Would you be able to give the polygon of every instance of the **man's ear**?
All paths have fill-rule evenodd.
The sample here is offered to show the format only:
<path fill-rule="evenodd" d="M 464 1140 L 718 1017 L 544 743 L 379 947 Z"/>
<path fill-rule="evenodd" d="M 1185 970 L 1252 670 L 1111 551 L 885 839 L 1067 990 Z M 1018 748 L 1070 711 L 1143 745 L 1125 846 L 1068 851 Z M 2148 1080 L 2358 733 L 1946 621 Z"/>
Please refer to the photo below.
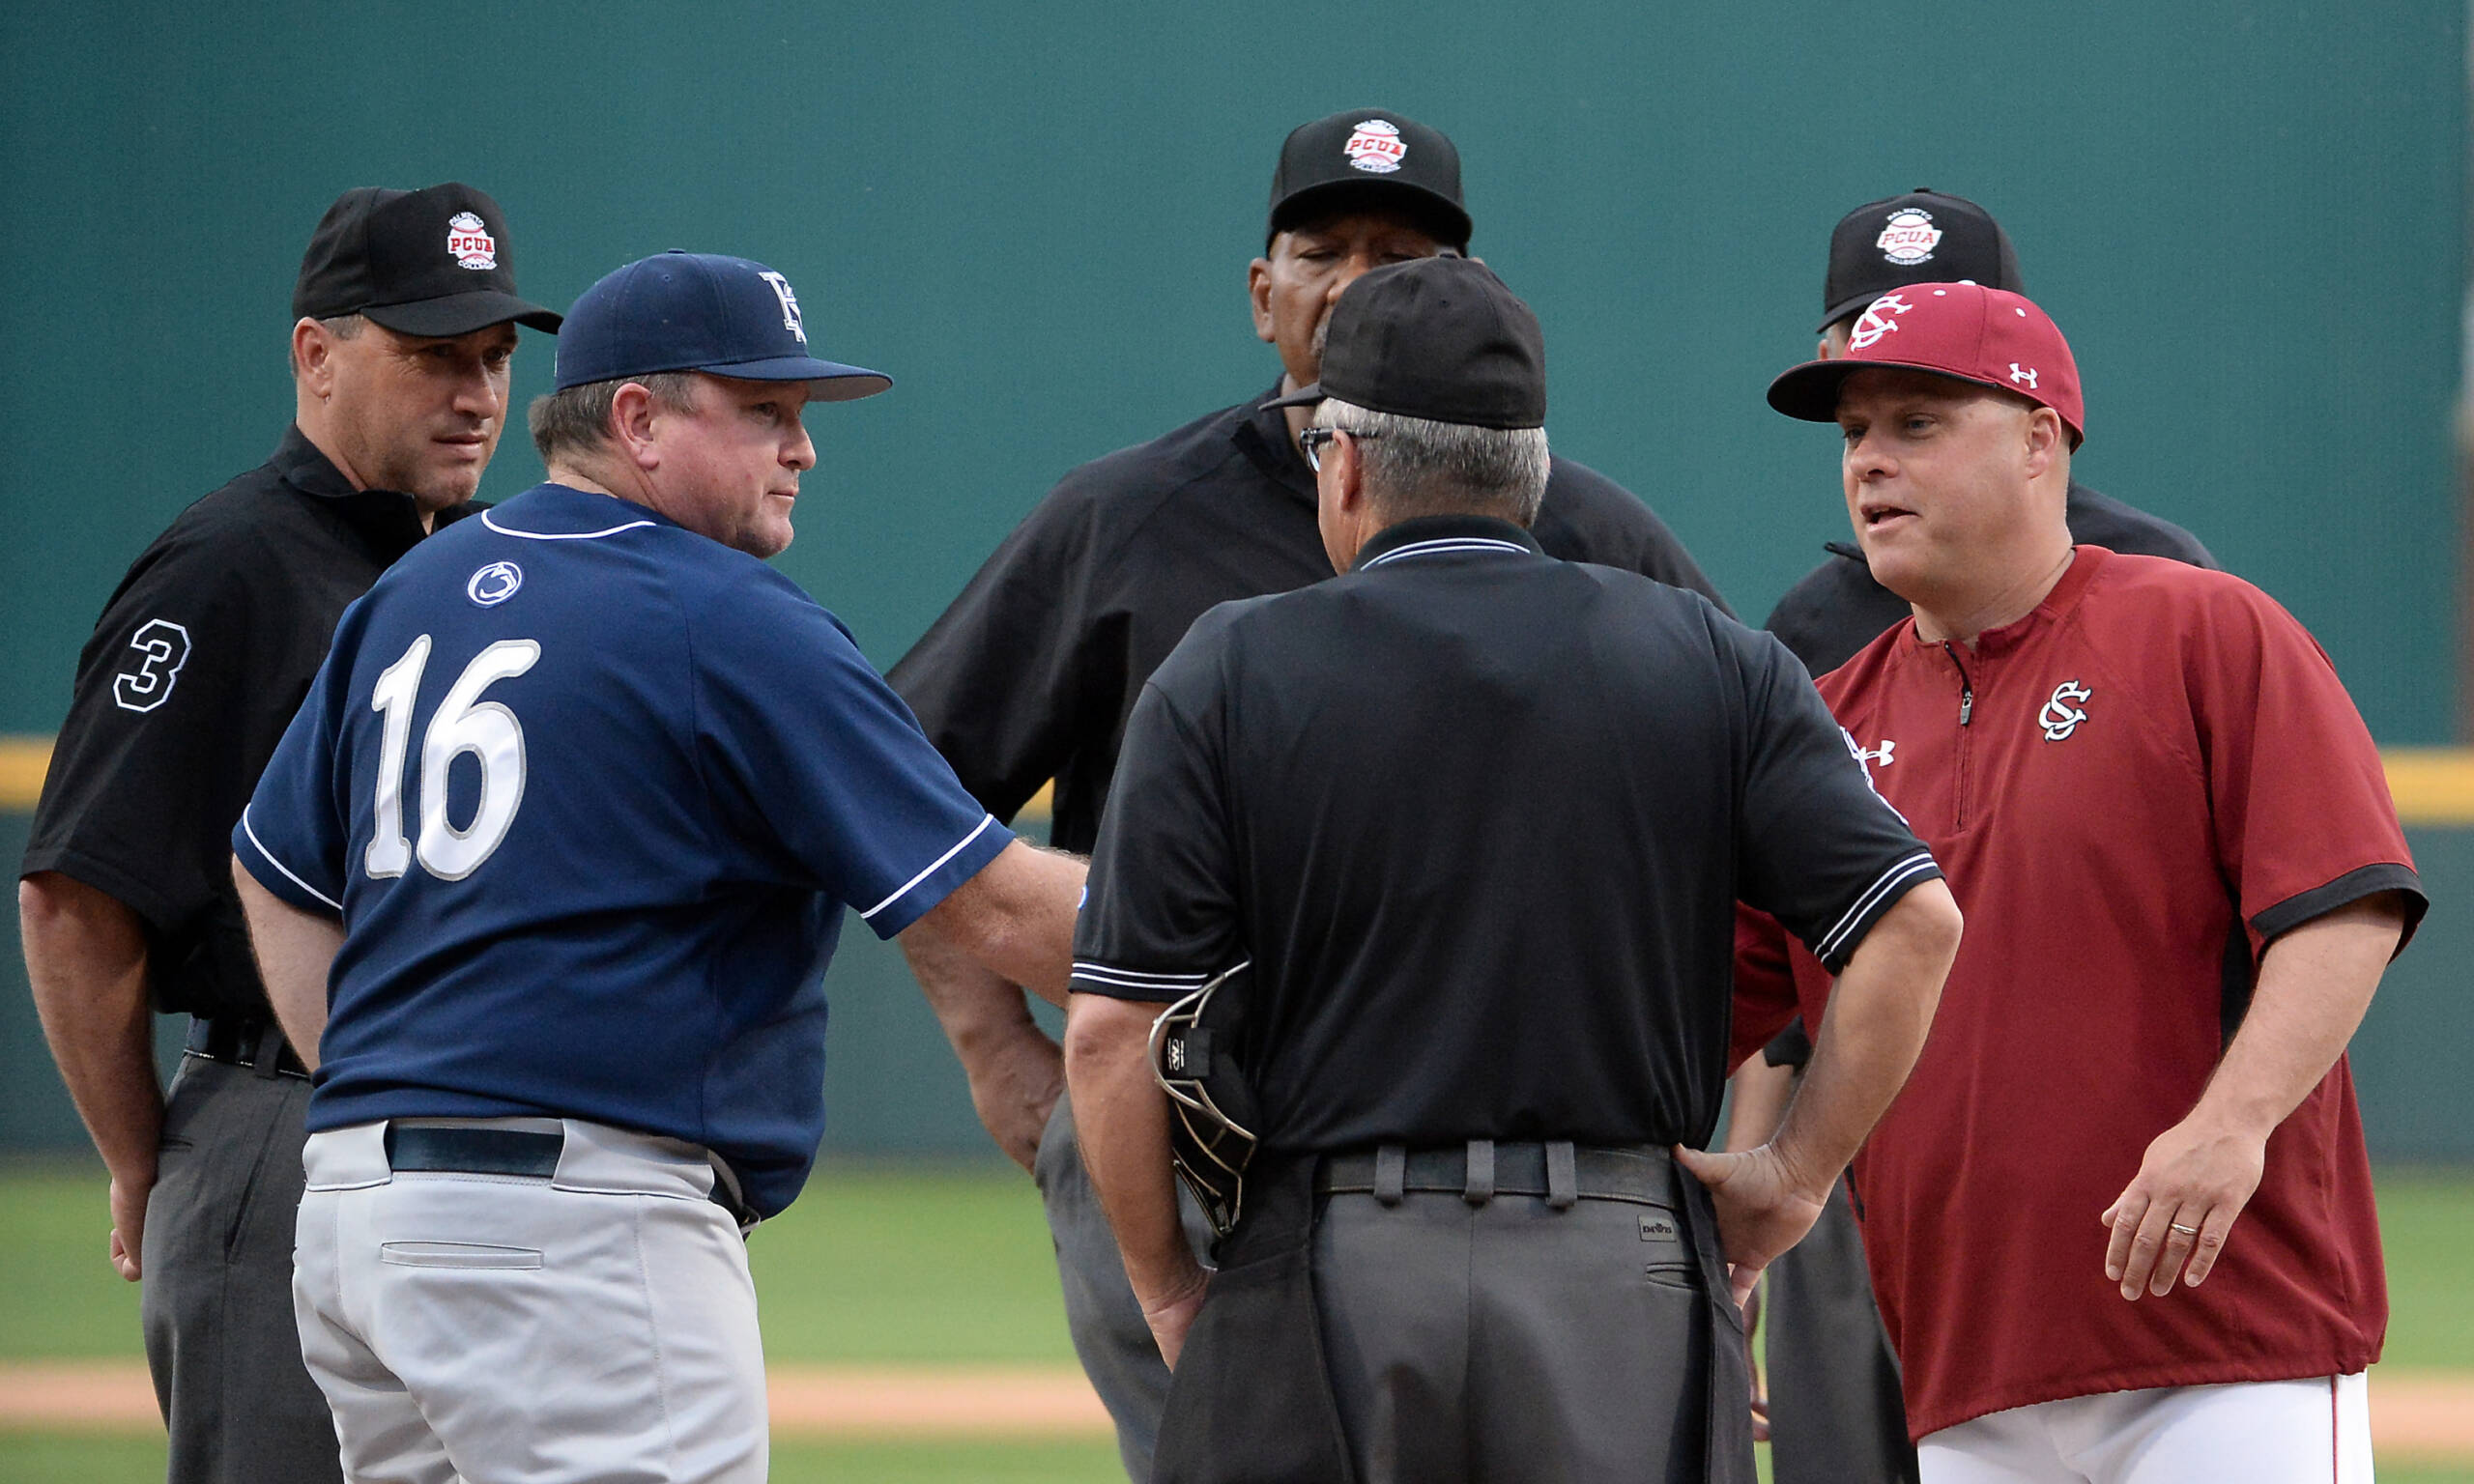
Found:
<path fill-rule="evenodd" d="M 1354 517 L 1366 506 L 1365 465 L 1361 448 L 1354 437 L 1334 440 L 1324 446 L 1323 459 L 1333 464 L 1341 510 Z"/>
<path fill-rule="evenodd" d="M 2054 467 L 2058 458 L 2067 456 L 2067 432 L 2058 414 L 2051 408 L 2039 405 L 2031 409 L 2028 426 L 2027 446 L 2028 471 L 2031 477 L 2041 476 Z"/>
<path fill-rule="evenodd" d="M 1270 306 L 1271 281 L 1271 264 L 1267 258 L 1259 257 L 1250 263 L 1248 271 L 1248 288 L 1253 327 L 1259 340 L 1269 344 L 1276 339 Z"/>
<path fill-rule="evenodd" d="M 628 381 L 615 392 L 609 420 L 612 442 L 637 468 L 648 471 L 660 466 L 661 454 L 654 425 L 662 411 L 650 390 L 638 383 Z"/>
<path fill-rule="evenodd" d="M 302 317 L 293 327 L 291 344 L 292 366 L 297 381 L 313 395 L 323 399 L 331 392 L 334 375 L 332 360 L 334 341 L 332 334 L 314 318 Z"/>

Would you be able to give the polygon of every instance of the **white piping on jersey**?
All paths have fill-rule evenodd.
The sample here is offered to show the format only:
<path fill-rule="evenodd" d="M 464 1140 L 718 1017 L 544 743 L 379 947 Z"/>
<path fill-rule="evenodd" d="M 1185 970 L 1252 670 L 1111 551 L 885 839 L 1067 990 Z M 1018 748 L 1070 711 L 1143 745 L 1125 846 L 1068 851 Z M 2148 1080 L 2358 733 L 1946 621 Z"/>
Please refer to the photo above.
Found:
<path fill-rule="evenodd" d="M 262 856 L 288 879 L 321 901 L 334 908 L 340 913 L 345 909 L 341 903 L 320 892 L 275 858 L 255 833 L 249 822 L 248 810 L 245 805 L 243 827 L 248 840 L 260 851 Z"/>
<path fill-rule="evenodd" d="M 1200 987 L 1211 976 L 1204 973 L 1160 973 L 1120 968 L 1097 961 L 1077 960 L 1073 963 L 1071 977 L 1128 988 L 1168 990 L 1189 990 Z"/>
<path fill-rule="evenodd" d="M 1363 570 L 1410 556 L 1476 553 L 1504 553 L 1519 555 L 1534 555 L 1529 548 L 1518 543 L 1494 538 L 1464 537 L 1460 538 L 1440 538 L 1411 543 L 1382 554 L 1365 563 Z"/>
<path fill-rule="evenodd" d="M 488 528 L 501 534 L 527 539 L 541 540 L 597 539 L 634 529 L 651 527 L 657 524 L 647 519 L 590 532 L 560 533 L 529 532 L 499 525 L 492 517 L 492 512 L 484 511 L 481 518 Z"/>
<path fill-rule="evenodd" d="M 1889 868 L 1865 891 L 1816 947 L 1816 957 L 1826 963 L 1832 958 L 1846 936 L 1878 900 L 1902 882 L 1923 871 L 1936 869 L 1936 864 L 1928 851 L 1922 851 L 1901 860 Z"/>
<path fill-rule="evenodd" d="M 863 920 L 871 919 L 898 900 L 933 874 L 994 823 L 992 815 L 984 814 L 979 824 L 960 841 L 877 905 L 859 914 Z"/>

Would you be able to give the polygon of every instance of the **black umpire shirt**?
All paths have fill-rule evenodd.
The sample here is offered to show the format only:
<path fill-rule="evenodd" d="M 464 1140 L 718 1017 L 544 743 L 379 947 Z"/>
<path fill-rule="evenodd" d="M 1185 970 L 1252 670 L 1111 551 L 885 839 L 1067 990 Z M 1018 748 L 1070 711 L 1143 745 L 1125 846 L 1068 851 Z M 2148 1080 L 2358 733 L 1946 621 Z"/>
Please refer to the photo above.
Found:
<path fill-rule="evenodd" d="M 1774 606 L 1765 624 L 1817 677 L 1830 672 L 1912 613 L 1910 605 L 1873 579 L 1859 546 L 1835 541 L 1825 544 L 1829 558 L 1799 581 Z M 2119 553 L 2159 556 L 2212 570 L 2220 566 L 2206 547 L 2185 528 L 2073 481 L 2066 492 L 2066 519 L 2074 544 L 2095 545 Z M 1798 1019 L 1765 1048 L 1764 1058 L 1770 1066 L 1803 1066 L 1812 1052 L 1808 1033 Z"/>
<path fill-rule="evenodd" d="M 1206 615 L 1144 688 L 1127 730 L 1115 807 L 1105 817 L 1077 939 L 1073 989 L 1144 1002 L 1176 999 L 1216 972 L 1248 961 L 1239 1056 L 1257 1094 L 1264 1146 L 1290 1154 L 1485 1138 L 1699 1146 L 1714 1128 L 1725 1075 L 1735 901 L 1764 905 L 1835 969 L 1904 891 L 1940 874 L 1929 854 L 1878 794 L 1799 665 L 1773 640 L 1741 627 L 1698 595 L 1605 567 L 1554 560 L 1519 527 L 1479 517 L 1433 517 L 1395 524 L 1366 544 L 1349 574 L 1292 593 L 1222 605 Z"/>
<path fill-rule="evenodd" d="M 1281 411 L 1265 407 L 1277 389 L 1072 471 L 1008 538 L 888 677 L 968 790 L 997 818 L 1009 821 L 1044 782 L 1056 781 L 1050 839 L 1057 847 L 1087 853 L 1096 839 L 1126 723 L 1140 687 L 1201 614 L 1220 602 L 1290 590 L 1333 576 L 1316 524 L 1314 477 L 1295 448 Z M 1637 499 L 1595 471 L 1557 457 L 1535 533 L 1548 555 L 1628 569 L 1720 600 L 1672 532 Z"/>
<path fill-rule="evenodd" d="M 154 1001 L 160 1011 L 255 1018 L 270 1014 L 229 871 L 230 832 L 322 662 L 342 611 L 424 534 L 412 497 L 394 492 L 358 492 L 295 426 L 270 460 L 190 505 L 133 563 L 111 597 L 81 653 L 70 712 L 57 739 L 21 871 L 57 870 L 124 901 L 146 925 Z M 478 507 L 464 505 L 440 514 L 443 523 Z"/>

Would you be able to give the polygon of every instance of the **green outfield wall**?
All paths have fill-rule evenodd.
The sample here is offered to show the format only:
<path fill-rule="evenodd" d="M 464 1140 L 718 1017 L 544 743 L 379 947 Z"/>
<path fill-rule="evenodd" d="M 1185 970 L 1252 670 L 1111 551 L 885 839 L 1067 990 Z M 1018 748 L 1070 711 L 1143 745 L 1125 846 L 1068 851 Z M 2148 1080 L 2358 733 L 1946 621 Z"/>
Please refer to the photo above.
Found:
<path fill-rule="evenodd" d="M 1737 607 L 1756 616 L 1840 532 L 1831 431 L 1780 419 L 1761 400 L 1770 376 L 1810 350 L 1828 228 L 1852 205 L 1924 184 L 1984 201 L 2014 234 L 2029 287 L 2072 338 L 2087 384 L 2086 481 L 2178 520 L 2294 609 L 2327 644 L 2383 744 L 2443 742 L 2451 728 L 2457 534 L 2450 442 L 2464 274 L 2464 0 L 2004 6 L 1940 0 L 1884 8 L 1793 0 L 1759 7 L 1438 2 L 1282 8 L 1053 4 L 261 3 L 235 7 L 63 2 L 0 7 L 0 160 L 10 249 L 0 253 L 0 385 L 12 413 L 0 499 L 0 733 L 54 729 L 78 644 L 127 561 L 181 506 L 271 450 L 287 415 L 287 294 L 309 226 L 342 187 L 468 179 L 504 203 L 523 287 L 560 306 L 618 262 L 676 245 L 762 257 L 793 280 L 820 346 L 896 376 L 891 395 L 809 414 L 822 453 L 783 567 L 849 620 L 869 655 L 889 665 L 1058 472 L 1267 386 L 1277 364 L 1251 333 L 1242 294 L 1279 139 L 1293 123 L 1363 102 L 1406 111 L 1458 141 L 1481 252 L 1538 308 L 1548 338 L 1554 444 L 1639 491 L 1675 527 Z M 539 474 L 519 437 L 503 448 L 485 489 L 503 498 Z M 550 348 L 534 340 L 517 357 L 519 397 L 546 386 Z"/>
<path fill-rule="evenodd" d="M 1091 3 L 999 5 L 281 3 L 228 7 L 68 3 L 0 7 L 0 161 L 10 250 L 0 254 L 0 390 L 11 413 L 0 497 L 0 733 L 42 739 L 59 726 L 78 647 L 128 560 L 188 501 L 267 454 L 288 418 L 287 294 L 310 224 L 341 188 L 466 179 L 503 201 L 525 291 L 560 306 L 618 262 L 674 245 L 762 257 L 795 282 L 818 349 L 892 372 L 891 395 L 809 414 L 821 454 L 781 567 L 847 619 L 873 660 L 890 665 L 1060 471 L 1269 385 L 1278 366 L 1250 331 L 1242 291 L 1278 140 L 1295 122 L 1359 103 L 1406 111 L 1458 140 L 1481 253 L 1537 307 L 1548 336 L 1554 445 L 1635 489 L 1677 529 L 1740 611 L 1756 619 L 1842 528 L 1831 430 L 1785 421 L 1762 404 L 1769 378 L 1809 352 L 1828 227 L 1852 204 L 1926 184 L 1985 202 L 2014 234 L 2030 289 L 2074 341 L 2088 391 L 2082 478 L 2184 524 L 2301 616 L 2327 646 L 2383 746 L 2450 740 L 2462 538 L 2451 454 L 2466 272 L 2464 0 L 2020 7 L 1936 0 L 1886 9 L 1794 0 L 1759 8 L 1448 3 L 1255 9 Z M 2416 832 L 2439 908 L 2382 993 L 2356 1054 L 2374 1143 L 2395 1156 L 2474 1158 L 2474 1137 L 2447 1090 L 2473 1047 L 2459 999 L 2474 896 L 2474 833 Z M 975 1147 L 960 1081 L 892 955 L 857 932 L 835 972 L 831 1140 L 848 1149 L 942 1151 Z M 18 981 L 0 978 L 0 1149 L 74 1142 Z M 504 499 L 539 476 L 520 435 L 503 445 L 483 493 Z M 519 402 L 548 386 L 551 347 L 529 333 L 515 375 Z M 14 861 L 25 820 L 0 813 L 0 856 Z"/>

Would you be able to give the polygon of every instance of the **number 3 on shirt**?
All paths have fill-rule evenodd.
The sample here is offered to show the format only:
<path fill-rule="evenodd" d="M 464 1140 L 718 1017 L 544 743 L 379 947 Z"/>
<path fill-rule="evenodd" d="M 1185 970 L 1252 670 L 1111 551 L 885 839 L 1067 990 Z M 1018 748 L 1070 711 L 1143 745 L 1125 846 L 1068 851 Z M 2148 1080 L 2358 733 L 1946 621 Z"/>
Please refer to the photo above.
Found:
<path fill-rule="evenodd" d="M 527 775 L 523 728 L 507 706 L 478 699 L 491 684 L 525 673 L 539 659 L 540 645 L 532 640 L 504 640 L 490 644 L 468 665 L 439 705 L 426 729 L 421 748 L 418 862 L 434 877 L 459 881 L 476 870 L 502 844 L 520 805 Z M 401 876 L 416 857 L 416 846 L 405 837 L 401 795 L 415 701 L 432 645 L 430 635 L 422 635 L 378 678 L 370 704 L 384 719 L 372 837 L 364 852 L 364 869 L 371 878 Z M 480 802 L 469 826 L 459 831 L 447 818 L 447 779 L 454 758 L 470 752 L 481 764 Z"/>

